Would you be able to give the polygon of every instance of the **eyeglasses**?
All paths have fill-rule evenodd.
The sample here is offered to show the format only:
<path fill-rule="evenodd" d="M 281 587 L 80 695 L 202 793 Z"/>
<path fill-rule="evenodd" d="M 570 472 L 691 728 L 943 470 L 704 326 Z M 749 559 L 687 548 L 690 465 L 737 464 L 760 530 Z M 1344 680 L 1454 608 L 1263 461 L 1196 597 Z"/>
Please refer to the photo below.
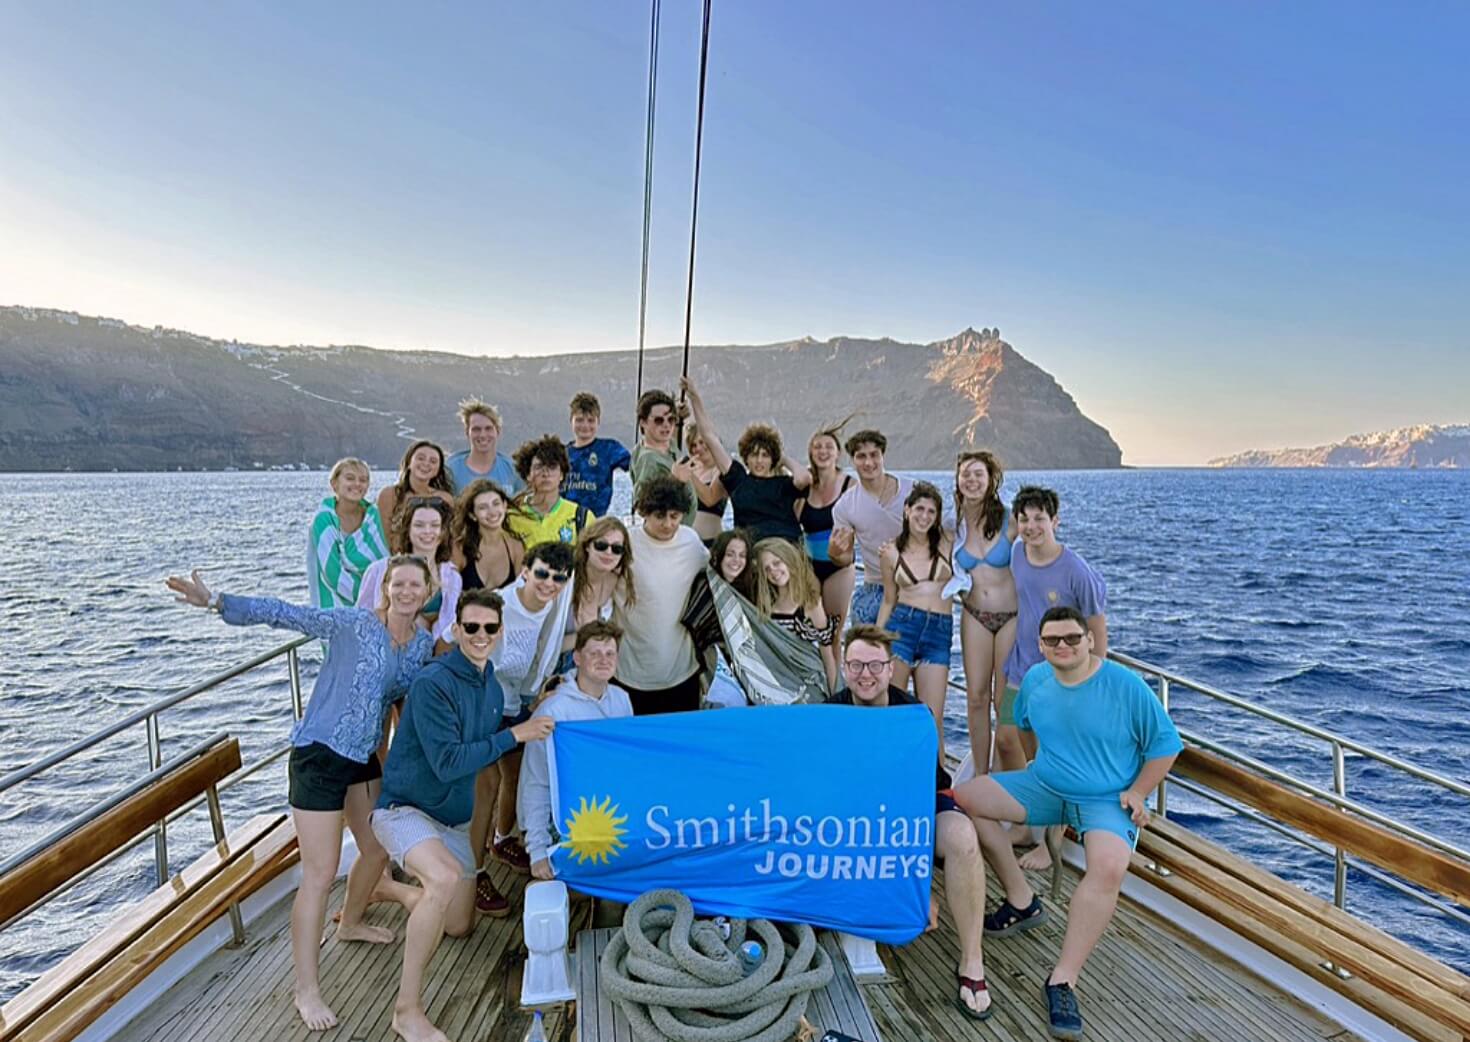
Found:
<path fill-rule="evenodd" d="M 591 542 L 593 550 L 604 553 L 610 553 L 616 556 L 622 556 L 626 551 L 626 546 L 622 543 L 614 543 L 598 539 Z"/>
<path fill-rule="evenodd" d="M 485 623 L 475 622 L 464 622 L 459 624 L 459 629 L 466 634 L 473 635 L 478 634 L 482 627 L 487 635 L 493 635 L 499 632 L 501 628 L 501 623 L 498 621 Z"/>
<path fill-rule="evenodd" d="M 533 569 L 532 574 L 534 578 L 540 581 L 553 580 L 559 584 L 565 583 L 569 579 L 569 574 L 565 572 L 553 572 L 548 569 L 539 567 Z"/>
<path fill-rule="evenodd" d="M 1060 644 L 1064 643 L 1069 647 L 1078 647 L 1086 635 L 1085 633 L 1071 633 L 1061 636 L 1043 636 L 1039 638 L 1041 644 L 1049 648 L 1056 648 Z"/>
<path fill-rule="evenodd" d="M 847 671 L 855 675 L 860 676 L 865 672 L 875 676 L 880 676 L 884 669 L 890 665 L 891 659 L 886 658 L 881 660 L 844 660 L 844 666 Z"/>

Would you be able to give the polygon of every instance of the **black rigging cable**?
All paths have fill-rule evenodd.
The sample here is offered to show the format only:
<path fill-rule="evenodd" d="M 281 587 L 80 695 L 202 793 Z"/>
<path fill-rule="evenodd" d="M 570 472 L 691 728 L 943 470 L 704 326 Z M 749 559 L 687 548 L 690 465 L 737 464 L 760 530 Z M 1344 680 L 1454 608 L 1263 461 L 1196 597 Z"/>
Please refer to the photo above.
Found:
<path fill-rule="evenodd" d="M 712 0 L 704 0 L 702 26 L 696 130 L 695 155 L 690 235 L 690 241 L 683 350 L 682 375 L 687 378 L 689 371 L 690 342 L 695 264 L 695 255 L 703 129 L 706 89 L 709 35 Z"/>
<path fill-rule="evenodd" d="M 636 396 L 635 402 L 642 396 L 651 222 L 651 201 L 653 182 L 653 164 L 657 79 L 658 42 L 660 14 L 660 0 L 652 0 L 651 13 L 647 115 L 646 120 L 644 205 L 643 217 Z M 637 443 L 639 433 L 635 416 L 634 444 Z"/>

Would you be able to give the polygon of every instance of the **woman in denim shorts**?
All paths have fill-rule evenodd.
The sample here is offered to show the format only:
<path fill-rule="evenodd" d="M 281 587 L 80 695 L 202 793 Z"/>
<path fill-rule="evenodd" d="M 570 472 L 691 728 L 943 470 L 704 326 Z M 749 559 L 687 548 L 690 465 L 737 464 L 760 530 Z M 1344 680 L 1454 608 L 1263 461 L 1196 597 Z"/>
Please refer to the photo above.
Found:
<path fill-rule="evenodd" d="M 876 623 L 895 634 L 893 684 L 904 689 L 913 675 L 915 694 L 933 712 L 943 755 L 943 711 L 950 665 L 953 630 L 952 602 L 941 595 L 953 572 L 949 560 L 952 538 L 942 527 L 942 498 L 938 488 L 926 482 L 916 482 L 905 501 L 901 533 L 881 556 L 881 572 L 884 597 Z"/>

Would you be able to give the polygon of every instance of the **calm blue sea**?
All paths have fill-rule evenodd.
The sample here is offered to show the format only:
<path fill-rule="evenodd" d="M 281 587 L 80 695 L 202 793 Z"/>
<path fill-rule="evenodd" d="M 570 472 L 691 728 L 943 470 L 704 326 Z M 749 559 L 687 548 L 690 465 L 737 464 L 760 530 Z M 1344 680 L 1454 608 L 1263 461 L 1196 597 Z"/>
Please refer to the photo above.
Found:
<path fill-rule="evenodd" d="M 1470 775 L 1470 472 L 1144 470 L 1016 474 L 1007 479 L 1007 497 L 1023 482 L 1048 483 L 1062 495 L 1061 537 L 1098 567 L 1107 580 L 1113 647 L 1466 782 Z M 0 606 L 0 773 L 14 769 L 147 703 L 282 642 L 281 633 L 226 628 L 213 616 L 173 605 L 162 577 L 196 565 L 216 587 L 305 599 L 304 533 L 327 482 L 323 473 L 162 474 L 0 475 L 0 561 L 5 573 Z M 152 887 L 152 843 L 146 844 L 0 935 L 0 1001 L 92 934 L 111 912 Z M 146 770 L 146 737 L 140 727 L 112 739 L 89 756 L 0 795 L 0 858 L 14 852 Z M 222 729 L 240 737 L 247 760 L 279 745 L 290 728 L 291 714 L 284 663 L 235 681 L 163 716 L 165 754 Z M 1176 689 L 1171 697 L 1178 725 L 1325 786 L 1332 781 L 1327 745 Z M 1176 788 L 1170 798 L 1170 816 L 1329 899 L 1332 861 Z M 1470 803 L 1353 756 L 1348 758 L 1348 795 L 1470 848 Z M 1353 870 L 1349 880 L 1349 909 L 1469 972 L 1470 930 Z M 225 795 L 227 823 L 286 804 L 282 761 Z M 203 811 L 169 831 L 170 862 L 176 871 L 209 843 Z M 950 740 L 964 743 L 963 696 L 950 704 Z M 948 491 L 950 475 L 929 475 Z M 614 506 L 626 509 L 626 486 Z"/>

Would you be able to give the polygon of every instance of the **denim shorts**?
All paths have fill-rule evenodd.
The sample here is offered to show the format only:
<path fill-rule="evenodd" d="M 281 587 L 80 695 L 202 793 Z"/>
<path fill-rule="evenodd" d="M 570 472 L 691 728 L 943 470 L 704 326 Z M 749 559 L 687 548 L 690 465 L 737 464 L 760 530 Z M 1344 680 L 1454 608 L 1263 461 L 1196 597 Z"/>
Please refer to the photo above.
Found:
<path fill-rule="evenodd" d="M 886 627 L 897 636 L 892 653 L 909 666 L 926 664 L 950 666 L 953 629 L 953 613 L 935 613 L 900 604 L 893 608 Z"/>
<path fill-rule="evenodd" d="M 1026 810 L 1026 825 L 1037 826 L 1068 825 L 1084 837 L 1089 830 L 1098 829 L 1118 835 L 1132 848 L 1136 848 L 1138 833 L 1130 814 L 1120 806 L 1119 795 L 1090 797 L 1082 799 L 1066 798 L 1037 780 L 1031 768 L 1019 771 L 999 772 L 990 776 Z"/>
<path fill-rule="evenodd" d="M 864 582 L 856 588 L 851 598 L 849 618 L 850 624 L 874 624 L 882 604 L 883 590 L 881 583 Z"/>

